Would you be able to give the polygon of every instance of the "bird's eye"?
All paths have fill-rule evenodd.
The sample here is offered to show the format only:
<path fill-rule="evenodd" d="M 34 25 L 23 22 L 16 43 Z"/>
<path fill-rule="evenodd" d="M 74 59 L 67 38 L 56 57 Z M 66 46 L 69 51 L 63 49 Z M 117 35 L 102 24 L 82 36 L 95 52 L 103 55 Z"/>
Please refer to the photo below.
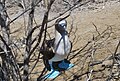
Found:
<path fill-rule="evenodd" d="M 61 27 L 63 27 L 67 25 L 63 23 L 58 25 Z"/>

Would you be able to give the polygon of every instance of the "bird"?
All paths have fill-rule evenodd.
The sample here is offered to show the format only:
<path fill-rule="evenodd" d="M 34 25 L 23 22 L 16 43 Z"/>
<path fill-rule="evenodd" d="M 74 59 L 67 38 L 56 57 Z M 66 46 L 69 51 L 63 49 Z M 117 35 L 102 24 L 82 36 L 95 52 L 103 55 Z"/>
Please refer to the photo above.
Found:
<path fill-rule="evenodd" d="M 43 55 L 44 64 L 48 70 L 52 70 L 51 69 L 62 71 L 60 70 L 65 70 L 70 67 L 69 66 L 70 62 L 65 58 L 70 54 L 70 52 L 72 48 L 72 44 L 69 38 L 67 30 L 67 22 L 64 18 L 60 18 L 56 20 L 55 25 L 55 36 L 54 38 L 50 40 L 46 40 L 45 43 L 45 48 L 43 50 L 45 51 L 40 51 L 44 54 Z"/>
<path fill-rule="evenodd" d="M 57 20 L 55 24 L 55 35 L 54 44 L 53 48 L 55 53 L 55 56 L 51 59 L 48 61 L 59 61 L 64 60 L 65 57 L 70 53 L 71 47 L 71 43 L 68 36 L 67 27 L 67 21 L 62 19 L 63 18 L 61 18 Z"/>

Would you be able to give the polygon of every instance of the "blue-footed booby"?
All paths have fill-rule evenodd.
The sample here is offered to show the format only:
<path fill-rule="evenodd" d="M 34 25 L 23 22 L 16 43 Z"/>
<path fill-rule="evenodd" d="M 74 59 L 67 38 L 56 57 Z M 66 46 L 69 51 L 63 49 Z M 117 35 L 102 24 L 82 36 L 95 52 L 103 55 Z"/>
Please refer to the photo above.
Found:
<path fill-rule="evenodd" d="M 46 41 L 47 51 L 44 51 L 43 56 L 44 63 L 47 69 L 51 71 L 53 75 L 51 75 L 51 73 L 47 75 L 46 77 L 50 78 L 55 78 L 59 73 L 59 71 L 63 71 L 68 69 L 72 67 L 73 65 L 74 64 L 69 64 L 71 63 L 67 60 L 66 59 L 66 58 L 70 52 L 71 50 L 71 48 L 72 46 L 68 36 L 67 27 L 67 21 L 65 19 L 61 18 L 57 20 L 56 19 L 55 26 L 55 38 L 51 40 L 48 40 Z M 49 75 L 49 77 L 47 76 Z M 53 72 L 54 71 L 56 72 Z"/>
<path fill-rule="evenodd" d="M 49 60 L 51 63 L 51 61 L 54 62 L 64 60 L 69 53 L 70 53 L 71 47 L 71 43 L 68 36 L 67 29 L 67 21 L 66 20 L 62 20 L 62 18 L 60 19 L 58 19 L 55 24 L 55 39 L 53 47 L 53 50 L 55 54 L 54 57 Z"/>

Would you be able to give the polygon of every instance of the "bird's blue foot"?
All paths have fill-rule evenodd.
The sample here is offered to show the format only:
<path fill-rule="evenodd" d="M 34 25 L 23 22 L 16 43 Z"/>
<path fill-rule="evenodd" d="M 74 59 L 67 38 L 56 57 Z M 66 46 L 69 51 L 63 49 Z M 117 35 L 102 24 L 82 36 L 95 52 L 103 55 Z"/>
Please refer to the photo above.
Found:
<path fill-rule="evenodd" d="M 62 62 L 58 64 L 60 70 L 61 69 L 66 70 L 71 68 L 75 65 L 73 64 L 72 64 L 68 61 L 67 60 L 63 60 Z"/>
<path fill-rule="evenodd" d="M 52 65 L 51 65 L 53 70 L 59 71 L 63 71 L 68 69 L 74 66 L 74 64 L 72 64 L 67 60 L 66 59 L 58 62 L 53 62 Z"/>
<path fill-rule="evenodd" d="M 49 73 L 44 76 L 45 79 L 50 78 L 48 79 L 53 79 L 57 77 L 60 73 L 59 71 L 51 70 Z"/>
<path fill-rule="evenodd" d="M 51 70 L 46 76 L 45 74 L 45 78 L 48 78 L 53 79 L 57 77 L 61 72 L 62 71 L 68 70 L 69 69 L 73 67 L 74 65 L 75 64 L 71 64 L 68 60 L 63 60 L 59 62 L 52 62 L 54 63 L 50 64 L 51 68 Z"/>

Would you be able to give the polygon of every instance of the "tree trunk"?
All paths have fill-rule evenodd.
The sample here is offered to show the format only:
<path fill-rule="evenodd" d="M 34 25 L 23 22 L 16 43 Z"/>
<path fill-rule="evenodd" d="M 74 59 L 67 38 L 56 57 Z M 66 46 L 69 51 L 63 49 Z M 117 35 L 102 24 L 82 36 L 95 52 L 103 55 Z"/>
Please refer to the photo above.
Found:
<path fill-rule="evenodd" d="M 2 78 L 2 79 L 6 81 L 10 81 L 10 79 L 13 79 L 13 81 L 17 81 L 20 80 L 21 81 L 18 66 L 17 68 L 17 63 L 16 62 L 13 54 L 10 48 L 9 49 L 10 35 L 10 29 L 8 23 L 8 16 L 6 11 L 5 0 L 1 0 L 0 5 L 0 18 L 1 32 L 2 30 L 0 37 L 0 44 L 1 42 L 0 47 L 0 52 L 2 53 L 1 57 L 2 61 L 1 66 L 0 66 L 2 70 L 2 75 L 3 73 Z"/>
<path fill-rule="evenodd" d="M 32 38 L 32 34 L 30 37 L 29 34 L 31 32 L 33 25 L 34 11 L 34 6 L 33 8 L 34 4 L 34 1 L 32 1 L 31 7 L 32 7 L 31 11 L 29 12 L 29 16 L 28 20 L 29 18 L 28 23 L 27 32 L 27 36 L 28 38 L 26 40 L 26 46 L 24 58 L 24 69 L 23 76 L 24 74 L 23 79 L 23 81 L 28 81 L 29 80 L 28 77 L 29 79 L 28 73 L 29 75 L 29 62 L 30 56 L 31 46 Z"/>
<path fill-rule="evenodd" d="M 7 25 L 7 15 L 5 9 L 5 2 L 6 1 L 2 0 L 0 2 L 0 23 L 2 32 L 1 32 L 3 39 L 7 42 L 5 43 L 9 44 L 9 27 Z M 7 63 L 7 61 L 5 60 L 7 56 L 6 54 L 8 54 L 7 51 L 7 49 L 4 43 L 1 43 L 0 46 L 3 48 L 1 49 L 5 49 L 0 51 L 2 52 L 6 52 L 0 57 L 2 58 L 2 62 L 1 66 L 4 72 L 4 74 L 3 78 L 5 81 L 9 81 L 10 79 L 8 70 L 9 66 Z M 3 59 L 4 59 L 4 60 L 3 61 Z"/>

